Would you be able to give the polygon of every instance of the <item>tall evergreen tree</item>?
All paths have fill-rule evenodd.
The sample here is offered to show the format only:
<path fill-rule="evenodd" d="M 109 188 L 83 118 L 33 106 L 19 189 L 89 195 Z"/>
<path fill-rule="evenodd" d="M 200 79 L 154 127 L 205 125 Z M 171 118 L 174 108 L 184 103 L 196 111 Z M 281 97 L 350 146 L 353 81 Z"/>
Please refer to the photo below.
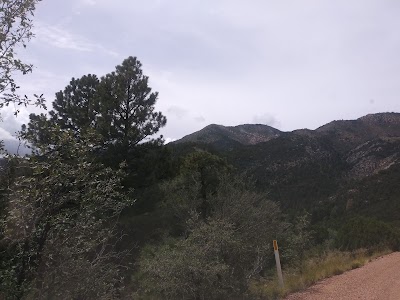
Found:
<path fill-rule="evenodd" d="M 56 98 L 53 103 L 53 111 L 50 112 L 52 119 L 63 128 L 70 128 L 76 135 L 90 128 L 94 128 L 96 125 L 96 118 L 98 114 L 97 110 L 98 106 L 96 102 L 96 94 L 100 81 L 96 75 L 88 74 L 78 79 L 72 78 L 69 85 L 64 90 L 56 93 Z"/>
<path fill-rule="evenodd" d="M 96 75 L 89 74 L 78 79 L 72 78 L 71 82 L 64 90 L 57 93 L 49 119 L 43 116 L 31 115 L 29 124 L 23 128 L 24 137 L 36 146 L 51 143 L 48 139 L 40 139 L 41 136 L 47 136 L 43 132 L 49 127 L 59 126 L 61 130 L 72 131 L 77 138 L 81 138 L 90 130 L 95 132 L 99 138 L 96 142 L 99 146 L 114 150 L 119 153 L 126 155 L 130 149 L 156 133 L 166 124 L 166 119 L 161 112 L 154 111 L 158 93 L 152 91 L 148 84 L 149 78 L 143 74 L 142 65 L 135 57 L 128 57 L 121 65 L 117 66 L 115 71 L 108 74 L 99 80 Z"/>
<path fill-rule="evenodd" d="M 154 107 L 158 97 L 158 93 L 152 91 L 148 84 L 149 78 L 142 73 L 142 64 L 134 57 L 129 57 L 120 65 L 116 67 L 116 71 L 108 74 L 101 79 L 97 96 L 100 108 L 99 131 L 107 143 L 112 144 L 116 144 L 128 148 L 136 145 L 148 137 L 158 132 L 160 128 L 166 125 L 166 119 L 161 112 L 155 112 Z"/>

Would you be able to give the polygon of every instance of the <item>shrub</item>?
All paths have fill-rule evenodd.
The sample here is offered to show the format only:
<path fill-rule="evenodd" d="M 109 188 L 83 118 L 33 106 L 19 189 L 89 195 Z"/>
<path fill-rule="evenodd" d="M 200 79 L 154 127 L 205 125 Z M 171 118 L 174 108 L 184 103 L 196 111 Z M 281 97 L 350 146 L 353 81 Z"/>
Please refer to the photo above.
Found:
<path fill-rule="evenodd" d="M 388 247 L 396 251 L 400 246 L 400 234 L 398 229 L 384 222 L 365 217 L 357 216 L 347 221 L 338 232 L 336 244 L 339 248 L 347 250 L 353 250 L 363 248 L 371 249 L 374 248 L 383 248 Z"/>
<path fill-rule="evenodd" d="M 290 226 L 282 220 L 283 216 L 276 204 L 266 199 L 264 195 L 248 190 L 241 180 L 221 178 L 221 182 L 214 195 L 209 198 L 209 216 L 204 220 L 201 210 L 196 211 L 196 206 L 192 206 L 191 218 L 187 220 L 183 236 L 173 239 L 166 239 L 160 247 L 150 247 L 143 251 L 139 263 L 140 270 L 136 278 L 140 287 L 135 296 L 140 299 L 244 299 L 247 295 L 250 280 L 258 277 L 267 269 L 271 268 L 273 260 L 272 240 L 284 236 L 285 232 Z M 182 201 L 192 201 L 183 197 Z"/>

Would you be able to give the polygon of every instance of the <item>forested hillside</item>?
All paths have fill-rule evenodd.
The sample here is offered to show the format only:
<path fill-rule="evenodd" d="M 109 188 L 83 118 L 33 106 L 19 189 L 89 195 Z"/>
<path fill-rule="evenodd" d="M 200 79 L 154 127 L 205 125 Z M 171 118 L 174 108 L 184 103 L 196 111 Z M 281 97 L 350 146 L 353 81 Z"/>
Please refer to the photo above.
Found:
<path fill-rule="evenodd" d="M 396 170 L 400 162 L 400 113 L 382 113 L 381 114 L 369 115 L 353 121 L 334 121 L 315 130 L 296 130 L 292 132 L 284 132 L 271 136 L 268 141 L 261 140 L 249 146 L 244 137 L 241 142 L 229 135 L 216 134 L 208 127 L 168 146 L 177 154 L 186 152 L 190 149 L 205 149 L 223 157 L 239 171 L 251 175 L 258 189 L 269 192 L 270 198 L 278 202 L 287 211 L 330 209 L 332 214 L 342 216 L 347 212 L 354 210 L 356 203 L 354 198 L 358 192 L 365 192 L 369 185 L 374 185 L 373 191 L 379 189 L 377 184 L 383 187 L 391 195 L 396 194 L 398 190 L 395 183 L 398 179 Z M 393 215 L 400 212 L 393 207 L 386 210 L 387 219 L 394 220 Z M 379 193 L 372 192 L 373 203 L 378 202 Z M 392 174 L 393 183 L 386 178 L 388 173 Z M 268 135 L 272 128 L 266 127 L 264 135 Z M 248 132 L 249 139 L 253 136 L 254 132 Z M 371 209 L 369 215 L 374 215 L 375 209 Z M 365 202 L 363 206 L 373 205 Z M 360 189 L 361 184 L 366 187 Z M 379 217 L 386 217 L 381 213 Z M 196 141 L 191 136 L 196 136 Z"/>
<path fill-rule="evenodd" d="M 3 217 L 2 262 L 3 293 L 17 298 L 40 295 L 84 295 L 93 299 L 97 293 L 102 297 L 167 298 L 254 299 L 260 292 L 252 290 L 251 285 L 269 278 L 274 272 L 270 245 L 273 238 L 280 241 L 284 266 L 294 268 L 301 266 L 306 244 L 325 249 L 399 248 L 399 153 L 400 148 L 399 127 L 400 114 L 388 113 L 367 116 L 355 121 L 335 121 L 316 130 L 298 130 L 291 132 L 280 132 L 269 127 L 245 125 L 228 129 L 208 127 L 191 137 L 164 146 L 160 138 L 142 143 L 136 142 L 148 134 L 141 134 L 132 121 L 132 135 L 99 119 L 100 112 L 109 118 L 111 104 L 95 102 L 108 100 L 100 96 L 107 83 L 106 76 L 99 81 L 93 75 L 71 80 L 70 86 L 58 94 L 50 115 L 30 115 L 31 122 L 22 128 L 22 136 L 31 143 L 34 152 L 29 159 L 10 157 L 2 162 L 2 211 Z M 85 90 L 91 77 L 99 92 L 82 99 L 75 86 Z M 99 111 L 83 117 L 74 103 L 87 106 L 85 112 L 95 108 Z M 159 112 L 148 115 L 158 121 L 160 127 L 166 121 Z M 136 59 L 128 58 L 122 65 L 136 64 Z M 50 275 L 48 268 L 57 269 L 58 275 Z"/>

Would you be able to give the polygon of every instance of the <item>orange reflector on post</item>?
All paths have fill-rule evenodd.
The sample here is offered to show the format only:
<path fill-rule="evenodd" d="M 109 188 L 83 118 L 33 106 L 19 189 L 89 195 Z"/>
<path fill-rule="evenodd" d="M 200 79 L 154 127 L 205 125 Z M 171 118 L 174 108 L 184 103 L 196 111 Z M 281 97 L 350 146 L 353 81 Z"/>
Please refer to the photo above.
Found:
<path fill-rule="evenodd" d="M 273 243 L 274 251 L 278 251 L 278 247 L 277 240 L 273 240 Z"/>

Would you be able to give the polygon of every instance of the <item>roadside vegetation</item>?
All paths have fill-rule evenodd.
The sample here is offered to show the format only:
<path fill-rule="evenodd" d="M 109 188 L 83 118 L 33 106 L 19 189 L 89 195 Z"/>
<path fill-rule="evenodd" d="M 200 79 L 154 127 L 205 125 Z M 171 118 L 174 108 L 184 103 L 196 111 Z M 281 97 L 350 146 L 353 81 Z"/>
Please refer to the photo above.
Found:
<path fill-rule="evenodd" d="M 252 290 L 257 299 L 280 299 L 291 293 L 303 290 L 315 283 L 323 279 L 342 274 L 347 271 L 361 267 L 372 260 L 380 256 L 388 254 L 393 251 L 389 249 L 383 250 L 372 250 L 360 249 L 360 250 L 349 252 L 345 251 L 333 250 L 319 254 L 315 254 L 304 260 L 299 268 L 288 268 L 284 270 L 284 290 L 280 287 L 276 276 L 265 280 L 253 283 Z"/>
<path fill-rule="evenodd" d="M 280 287 L 276 274 L 272 275 L 268 278 L 258 281 L 252 283 L 252 290 L 254 294 L 261 299 L 279 299 L 291 293 L 302 290 L 306 288 L 320 280 L 341 274 L 347 271 L 361 267 L 365 264 L 378 257 L 399 250 L 400 244 L 400 230 L 396 227 L 375 219 L 359 216 L 348 219 L 335 233 L 335 237 L 324 241 L 322 244 L 311 244 L 303 259 L 296 265 L 283 265 L 284 280 L 285 284 L 284 289 Z"/>

